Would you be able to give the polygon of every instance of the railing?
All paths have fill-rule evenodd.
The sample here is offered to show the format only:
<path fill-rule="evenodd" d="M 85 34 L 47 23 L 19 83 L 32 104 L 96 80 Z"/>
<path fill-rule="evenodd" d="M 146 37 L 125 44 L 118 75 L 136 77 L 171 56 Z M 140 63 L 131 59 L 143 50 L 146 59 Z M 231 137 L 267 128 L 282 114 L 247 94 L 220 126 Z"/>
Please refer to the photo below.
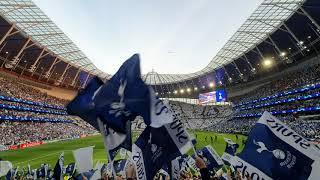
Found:
<path fill-rule="evenodd" d="M 30 101 L 17 98 L 4 96 L 0 95 L 0 100 L 8 101 L 12 102 L 16 102 L 26 104 L 38 106 L 54 109 L 62 110 L 66 110 L 66 108 L 64 107 L 52 105 L 44 103 L 36 102 L 34 102 Z"/>
<path fill-rule="evenodd" d="M 235 108 L 241 106 L 250 104 L 254 104 L 254 103 L 268 100 L 276 98 L 290 95 L 304 92 L 320 88 L 320 84 L 319 82 L 314 84 L 304 86 L 300 88 L 290 90 L 278 93 L 274 95 L 268 96 L 262 98 L 256 99 L 249 101 L 241 103 L 238 104 L 234 106 Z"/>
<path fill-rule="evenodd" d="M 17 121 L 22 122 L 26 121 L 39 122 L 44 122 L 61 123 L 70 123 L 74 122 L 72 120 L 68 120 L 56 118 L 43 118 L 27 117 L 12 116 L 4 115 L 5 116 L 1 115 L 0 115 L 0 120 L 13 121 Z"/>
<path fill-rule="evenodd" d="M 242 111 L 240 110 L 247 110 L 259 108 L 264 107 L 276 105 L 284 103 L 287 103 L 295 101 L 301 101 L 308 100 L 320 97 L 320 93 L 313 93 L 315 94 L 304 95 L 296 97 L 294 97 L 286 99 L 276 101 L 262 104 L 254 105 L 251 106 L 238 109 L 238 110 Z"/>
<path fill-rule="evenodd" d="M 66 115 L 68 114 L 64 111 L 64 112 L 53 110 L 46 110 L 34 108 L 20 106 L 8 105 L 4 104 L 0 104 L 0 109 L 5 109 L 21 111 L 25 111 L 41 113 L 49 114 Z"/>
<path fill-rule="evenodd" d="M 275 111 L 269 112 L 274 115 L 289 114 L 304 112 L 309 112 L 320 111 L 320 106 L 315 106 L 313 107 L 306 107 L 294 109 L 285 110 Z M 258 117 L 262 116 L 263 112 L 258 112 L 260 113 L 256 113 L 242 114 L 234 116 L 236 118 L 243 118 L 254 117 Z"/>

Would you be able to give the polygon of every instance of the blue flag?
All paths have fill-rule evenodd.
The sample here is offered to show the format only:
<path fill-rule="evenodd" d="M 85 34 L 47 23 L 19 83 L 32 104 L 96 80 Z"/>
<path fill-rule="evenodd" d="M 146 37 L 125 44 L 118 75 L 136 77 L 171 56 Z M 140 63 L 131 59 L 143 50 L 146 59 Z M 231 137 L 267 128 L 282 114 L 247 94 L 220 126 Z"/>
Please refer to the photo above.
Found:
<path fill-rule="evenodd" d="M 7 180 L 11 180 L 14 174 L 14 170 L 12 169 L 10 169 L 7 173 L 5 177 L 6 179 Z"/>
<path fill-rule="evenodd" d="M 107 123 L 109 127 L 115 130 L 115 131 L 125 133 L 125 125 L 127 120 L 133 121 L 138 114 L 143 117 L 145 124 L 154 127 L 160 127 L 165 124 L 172 122 L 173 114 L 169 105 L 165 103 L 156 96 L 154 90 L 149 86 L 145 84 L 141 78 L 140 69 L 140 62 L 139 55 L 135 54 L 126 61 L 123 64 L 114 76 L 99 90 L 94 99 L 95 105 L 100 113 L 100 117 L 102 121 Z"/>
<path fill-rule="evenodd" d="M 75 170 L 75 163 L 71 163 L 67 165 L 66 170 L 66 174 L 70 175 L 71 176 L 72 176 Z"/>
<path fill-rule="evenodd" d="M 96 94 L 100 89 L 98 89 L 102 87 L 103 83 L 99 78 L 95 77 L 88 83 L 85 89 L 79 92 L 78 94 L 67 106 L 68 113 L 73 115 L 77 115 L 83 119 L 94 127 L 102 133 L 103 137 L 105 146 L 112 160 L 116 154 L 118 149 L 122 147 L 131 150 L 132 143 L 131 140 L 131 123 L 126 123 L 126 130 L 124 131 L 126 134 L 116 132 L 105 123 L 100 120 L 99 115 L 100 114 L 93 100 Z"/>
<path fill-rule="evenodd" d="M 231 140 L 232 139 L 224 138 L 225 142 L 226 142 L 226 146 L 225 151 L 221 158 L 222 158 L 222 160 L 228 164 L 231 164 L 231 162 L 233 158 L 234 157 L 238 147 L 239 147 L 239 145 Z"/>
<path fill-rule="evenodd" d="M 319 173 L 320 165 L 319 166 L 320 153 L 316 148 L 305 139 L 269 113 L 265 112 L 259 120 L 254 126 L 249 134 L 245 147 L 239 156 L 233 159 L 233 165 L 235 169 L 240 170 L 243 176 L 249 176 L 253 179 L 297 179 L 301 180 L 312 179 L 319 179 L 320 175 Z"/>
<path fill-rule="evenodd" d="M 68 114 L 71 115 L 76 115 L 78 116 L 94 127 L 98 130 L 99 130 L 99 128 L 97 122 L 98 113 L 95 107 L 93 100 L 93 98 L 97 90 L 103 85 L 103 81 L 98 78 L 99 77 L 94 77 L 83 90 L 79 91 L 77 96 L 66 106 Z"/>
<path fill-rule="evenodd" d="M 209 145 L 206 145 L 199 153 L 198 151 L 198 155 L 202 157 L 202 158 L 206 164 L 208 169 L 210 170 L 217 169 L 221 168 L 224 164 L 222 160 L 216 151 Z"/>
<path fill-rule="evenodd" d="M 58 180 L 59 179 L 63 179 L 63 175 L 64 159 L 64 153 L 62 153 L 56 163 L 55 168 L 54 166 L 53 178 Z"/>
<path fill-rule="evenodd" d="M 94 102 L 99 113 L 99 117 L 104 124 L 108 124 L 108 126 L 117 132 L 126 133 L 126 122 L 135 120 L 136 114 L 129 109 L 130 107 L 145 103 L 141 101 L 145 100 L 139 96 L 141 96 L 141 92 L 145 96 L 146 91 L 141 84 L 144 84 L 140 76 L 140 66 L 139 55 L 135 54 L 126 61 L 123 64 L 117 72 L 108 82 L 103 85 L 94 98 Z"/>
<path fill-rule="evenodd" d="M 120 174 L 118 173 L 123 174 L 125 171 L 125 169 L 127 161 L 126 159 L 122 159 L 120 160 L 114 161 L 113 165 L 114 167 L 114 171 L 115 169 L 116 174 Z"/>
<path fill-rule="evenodd" d="M 45 171 L 45 166 L 43 163 L 38 170 L 37 168 L 36 174 L 37 172 L 37 177 L 40 178 L 38 177 L 42 178 L 46 177 L 46 171 L 45 173 L 46 169 Z"/>
<path fill-rule="evenodd" d="M 177 157 L 187 152 L 192 146 L 192 144 L 189 138 L 187 133 L 181 124 L 180 134 L 176 129 L 180 123 L 174 121 L 173 123 L 163 126 L 159 128 L 154 128 L 150 126 L 147 126 L 135 143 L 132 148 L 132 159 L 134 163 L 137 168 L 137 179 L 153 179 L 156 173 L 161 169 L 163 165 L 167 164 Z"/>
<path fill-rule="evenodd" d="M 74 178 L 77 180 L 82 180 L 87 179 L 88 180 L 89 179 L 94 175 L 95 171 L 98 171 L 96 170 L 89 170 L 88 172 L 84 172 L 79 174 Z"/>

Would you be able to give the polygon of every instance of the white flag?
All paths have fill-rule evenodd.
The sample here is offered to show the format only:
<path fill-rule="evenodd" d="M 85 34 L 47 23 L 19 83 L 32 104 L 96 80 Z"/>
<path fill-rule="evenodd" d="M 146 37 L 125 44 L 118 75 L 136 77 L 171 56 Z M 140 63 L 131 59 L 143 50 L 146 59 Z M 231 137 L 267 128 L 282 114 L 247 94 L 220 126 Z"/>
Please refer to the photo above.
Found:
<path fill-rule="evenodd" d="M 88 172 L 88 171 L 93 169 L 93 147 L 91 146 L 92 147 L 81 148 L 74 151 L 73 152 L 74 157 L 76 162 L 77 168 L 77 169 L 79 173 Z"/>
<path fill-rule="evenodd" d="M 7 161 L 0 161 L 0 177 L 3 176 L 5 176 L 8 172 L 8 171 L 12 169 L 12 167 L 13 167 L 11 162 Z"/>

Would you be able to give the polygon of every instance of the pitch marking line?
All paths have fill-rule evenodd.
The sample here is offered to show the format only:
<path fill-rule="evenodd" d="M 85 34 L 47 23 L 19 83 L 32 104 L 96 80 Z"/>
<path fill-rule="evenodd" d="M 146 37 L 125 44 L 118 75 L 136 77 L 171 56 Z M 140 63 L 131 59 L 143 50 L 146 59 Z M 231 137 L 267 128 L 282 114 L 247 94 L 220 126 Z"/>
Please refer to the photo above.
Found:
<path fill-rule="evenodd" d="M 59 152 L 56 152 L 52 153 L 42 156 L 28 160 L 22 162 L 16 163 L 13 164 L 17 164 L 16 165 L 25 163 L 31 161 L 44 158 L 45 157 L 51 156 L 62 152 L 63 151 Z M 65 150 L 68 151 L 72 151 L 70 150 Z"/>

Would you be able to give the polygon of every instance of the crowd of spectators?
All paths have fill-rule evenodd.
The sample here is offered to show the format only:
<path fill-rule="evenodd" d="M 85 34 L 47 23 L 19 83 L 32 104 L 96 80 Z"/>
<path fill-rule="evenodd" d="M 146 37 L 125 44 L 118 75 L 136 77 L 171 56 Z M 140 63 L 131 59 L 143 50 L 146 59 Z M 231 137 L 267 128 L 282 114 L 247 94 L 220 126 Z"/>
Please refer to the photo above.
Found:
<path fill-rule="evenodd" d="M 244 102 L 275 94 L 279 92 L 280 92 L 310 84 L 314 84 L 318 82 L 320 82 L 320 64 L 311 67 L 305 68 L 303 68 L 297 71 L 292 72 L 280 77 L 279 79 L 275 80 L 244 95 L 239 96 L 232 98 L 232 102 L 235 104 L 239 104 L 240 102 Z"/>
<path fill-rule="evenodd" d="M 8 96 L 26 100 L 34 102 L 38 102 L 43 103 L 64 107 L 67 102 L 66 100 L 61 99 L 51 96 L 36 89 L 26 85 L 14 79 L 11 79 L 7 77 L 1 77 L 0 75 L 0 95 Z"/>
<path fill-rule="evenodd" d="M 313 94 L 320 93 L 320 88 L 304 91 L 265 100 L 247 104 L 233 108 L 228 105 L 221 106 L 217 105 L 207 105 L 205 106 L 180 102 L 170 101 L 170 105 L 175 113 L 186 126 L 189 129 L 207 129 L 223 133 L 238 133 L 247 134 L 252 126 L 256 121 L 258 117 L 238 118 L 232 118 L 244 114 L 254 114 L 261 113 L 265 111 L 277 111 L 302 108 L 316 106 L 320 106 L 320 98 L 316 97 L 305 100 L 296 100 L 288 102 L 277 103 L 287 99 L 299 98 Z M 232 99 L 233 103 L 236 105 L 242 102 L 252 101 L 252 100 L 277 94 L 277 93 L 304 86 L 320 82 L 320 65 L 312 66 L 286 75 L 272 82 L 249 93 Z M 63 107 L 67 101 L 50 96 L 12 79 L 6 78 L 0 76 L 0 95 L 18 98 L 34 102 L 38 102 Z M 319 122 L 316 120 L 311 122 L 307 121 L 293 121 L 290 119 L 295 119 L 292 115 L 281 117 L 291 127 L 299 132 L 303 135 L 310 138 L 319 137 Z M 27 117 L 55 119 L 73 120 L 75 117 L 65 115 L 61 115 L 53 113 L 44 113 L 25 111 L 20 111 L 8 109 L 0 109 L 0 116 Z M 0 100 L 0 104 L 45 110 L 54 110 L 47 107 Z M 74 126 L 76 131 L 81 129 L 85 132 L 84 128 L 74 124 L 52 123 L 38 123 L 38 125 L 45 126 L 51 125 L 52 129 L 61 129 L 56 126 Z M 145 126 L 142 119 L 137 118 L 132 125 L 132 130 L 142 130 Z M 2 125 L 20 123 L 28 129 L 31 122 L 7 122 Z M 54 131 L 52 136 L 46 135 L 39 135 L 38 139 L 49 138 L 56 138 Z M 59 112 L 63 113 L 66 111 L 54 109 L 55 112 Z M 15 126 L 0 126 L 3 132 L 3 127 L 10 128 Z M 89 126 L 90 133 L 92 128 Z"/>
<path fill-rule="evenodd" d="M 261 114 L 265 111 L 272 112 L 281 112 L 285 110 L 300 110 L 292 113 L 277 115 L 278 118 L 300 134 L 308 138 L 320 138 L 320 118 L 309 120 L 303 117 L 307 115 L 316 115 L 320 113 L 318 109 L 304 112 L 303 109 L 320 106 L 320 95 L 319 97 L 320 89 L 316 85 L 320 83 L 320 65 L 316 65 L 311 67 L 301 69 L 297 71 L 289 73 L 267 84 L 252 91 L 247 94 L 232 98 L 234 110 L 233 118 L 219 123 L 215 123 L 206 129 L 224 133 L 236 133 L 247 134 L 258 119 L 257 114 Z M 254 115 L 254 117 L 247 117 L 244 115 Z M 298 91 L 298 89 L 305 89 L 302 91 Z M 282 93 L 280 96 L 277 94 Z"/>
<path fill-rule="evenodd" d="M 58 140 L 79 137 L 83 135 L 87 135 L 98 132 L 94 128 L 79 118 L 74 116 L 69 116 L 64 109 L 59 109 L 23 103 L 24 102 L 18 102 L 8 101 L 5 99 L 0 99 L 0 115 L 4 120 L 0 120 L 0 145 L 10 146 L 11 145 L 17 145 L 22 143 L 35 142 L 50 140 Z M 16 98 L 32 102 L 45 104 L 57 107 L 64 107 L 67 102 L 68 101 L 50 96 L 20 82 L 12 78 L 0 76 L 0 95 L 12 98 Z M 50 122 L 46 122 L 34 121 L 34 119 L 43 119 L 50 120 Z M 20 121 L 22 119 L 33 119 L 33 121 Z M 13 108 L 11 107 L 22 107 L 25 109 Z M 61 121 L 67 121 L 70 123 L 62 122 Z M 51 122 L 54 121 L 59 120 L 59 122 Z M 37 112 L 34 110 L 41 111 L 43 112 Z M 10 121 L 6 120 L 10 118 Z"/>
<path fill-rule="evenodd" d="M 284 116 L 276 117 L 281 120 L 291 128 L 303 136 L 310 139 L 320 139 L 320 121 L 316 120 L 312 121 L 295 119 L 292 115 L 290 116 Z M 214 124 L 206 129 L 207 130 L 213 131 L 221 133 L 236 133 L 246 135 L 250 132 L 250 130 L 254 124 L 258 121 L 258 118 L 249 118 L 245 119 L 241 118 L 242 119 L 234 119 Z"/>
<path fill-rule="evenodd" d="M 214 123 L 216 123 L 220 121 L 228 119 L 232 116 L 233 112 L 231 106 L 227 105 L 222 106 L 218 105 L 210 105 L 204 106 L 195 104 L 191 104 L 180 102 L 170 101 L 170 104 L 174 112 L 187 127 L 189 129 L 202 129 Z"/>
<path fill-rule="evenodd" d="M 2 116 L 6 116 L 18 118 L 41 118 L 52 119 L 69 120 L 73 120 L 75 117 L 67 115 L 52 114 L 42 113 L 33 112 L 25 111 L 19 111 L 7 109 L 0 109 L 0 115 Z"/>
<path fill-rule="evenodd" d="M 38 179 L 56 179 L 62 176 L 63 177 L 59 179 L 81 179 L 86 180 L 90 179 L 107 180 L 113 179 L 117 180 L 128 179 L 128 180 L 137 179 L 138 174 L 135 166 L 131 159 L 120 159 L 108 164 L 104 163 L 91 169 L 84 172 L 79 169 L 74 162 L 64 166 L 64 162 L 60 161 L 58 165 L 62 165 L 62 171 L 55 171 L 53 167 L 48 164 L 43 164 L 37 169 L 31 169 L 30 167 L 26 167 L 14 168 L 10 170 L 11 174 L 10 179 L 31 179 L 29 180 Z M 239 170 L 235 170 L 230 164 L 226 164 L 222 166 L 213 167 L 209 166 L 206 162 L 206 158 L 198 154 L 198 155 L 193 157 L 189 156 L 180 156 L 178 159 L 180 166 L 181 167 L 175 168 L 175 173 L 178 173 L 179 179 L 182 180 L 219 180 L 223 179 L 232 180 L 251 180 L 252 178 L 248 173 L 244 174 Z M 164 180 L 177 179 L 169 176 L 174 175 L 171 173 L 169 168 L 165 168 L 157 171 L 152 179 L 155 180 Z M 122 166 L 117 166 L 118 162 L 123 162 L 126 163 Z M 83 163 L 87 163 L 84 160 Z M 91 167 L 88 164 L 87 167 Z M 115 170 L 115 173 L 111 172 Z"/>
<path fill-rule="evenodd" d="M 85 127 L 85 128 L 80 125 L 72 123 L 66 123 L 32 122 L 20 122 L 4 121 L 0 121 L 0 144 L 8 146 L 13 145 L 17 145 L 23 143 L 34 142 L 54 140 L 58 140 L 72 138 L 78 138 L 82 135 L 86 135 L 91 134 L 96 132 L 92 127 Z"/>

